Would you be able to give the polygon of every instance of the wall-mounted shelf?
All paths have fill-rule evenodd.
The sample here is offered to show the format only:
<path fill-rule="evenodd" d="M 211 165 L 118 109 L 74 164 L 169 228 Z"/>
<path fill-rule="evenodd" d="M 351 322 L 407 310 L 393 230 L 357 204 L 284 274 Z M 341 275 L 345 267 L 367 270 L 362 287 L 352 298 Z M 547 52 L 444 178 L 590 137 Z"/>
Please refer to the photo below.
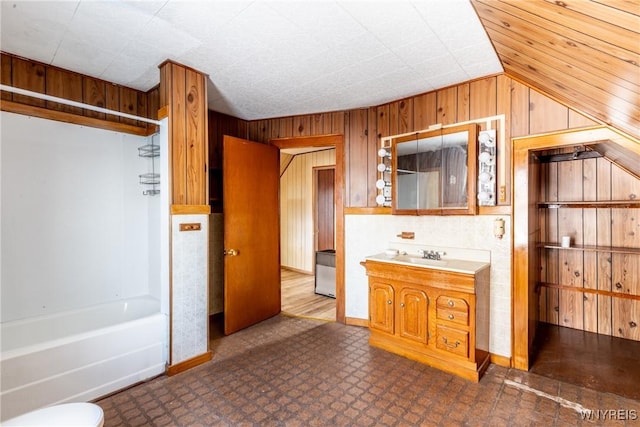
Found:
<path fill-rule="evenodd" d="M 156 186 L 160 185 L 160 174 L 155 171 L 155 158 L 160 157 L 160 146 L 155 144 L 154 143 L 154 139 L 157 134 L 151 137 L 151 144 L 148 144 L 138 147 L 138 153 L 139 157 L 147 158 L 151 159 L 151 172 L 145 173 L 139 175 L 139 184 L 149 186 L 151 187 L 143 190 L 143 195 L 156 195 L 160 193 L 160 190 Z"/>
<path fill-rule="evenodd" d="M 579 292 L 611 297 L 615 297 L 623 299 L 636 300 L 636 301 L 640 300 L 640 295 L 638 295 L 620 292 L 616 292 L 605 290 L 571 286 L 552 283 L 543 282 L 539 282 L 537 287 L 542 287 L 562 290 L 563 291 Z"/>
<path fill-rule="evenodd" d="M 562 247 L 559 243 L 547 242 L 542 243 L 538 243 L 538 247 L 548 249 L 554 249 L 569 250 L 589 252 L 617 253 L 630 254 L 635 254 L 640 255 L 640 248 L 634 248 L 616 247 L 606 246 L 584 245 L 573 245 L 569 247 Z"/>
<path fill-rule="evenodd" d="M 607 201 L 547 201 L 538 203 L 539 208 L 555 209 L 562 208 L 640 208 L 640 200 L 611 200 Z"/>

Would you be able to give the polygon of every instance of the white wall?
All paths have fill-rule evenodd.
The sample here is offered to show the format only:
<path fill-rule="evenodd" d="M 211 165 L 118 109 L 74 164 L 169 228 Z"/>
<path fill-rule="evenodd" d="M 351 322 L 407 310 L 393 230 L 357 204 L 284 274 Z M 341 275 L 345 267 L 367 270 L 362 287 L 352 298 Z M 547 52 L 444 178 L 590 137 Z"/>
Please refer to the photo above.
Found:
<path fill-rule="evenodd" d="M 490 289 L 490 352 L 498 355 L 511 356 L 511 265 L 510 216 L 498 216 L 505 220 L 505 235 L 501 240 L 493 237 L 493 222 L 498 217 L 485 215 L 471 216 L 415 216 L 393 215 L 345 215 L 345 311 L 348 318 L 368 319 L 368 289 L 365 269 L 360 264 L 367 256 L 382 252 L 393 242 L 403 242 L 395 236 L 402 231 L 415 231 L 415 242 L 431 246 L 487 250 L 491 252 Z"/>
<path fill-rule="evenodd" d="M 2 112 L 0 147 L 1 157 L 1 272 L 2 322 L 65 310 L 143 294 L 159 295 L 159 283 L 150 284 L 150 255 L 149 216 L 158 200 L 142 195 L 143 188 L 138 182 L 138 175 L 148 171 L 149 160 L 138 156 L 137 147 L 148 143 L 150 139 L 120 133 Z M 155 248 L 151 258 L 160 256 Z M 152 237 L 153 246 L 157 246 L 157 238 Z M 156 227 L 159 221 L 155 218 L 151 223 Z"/>

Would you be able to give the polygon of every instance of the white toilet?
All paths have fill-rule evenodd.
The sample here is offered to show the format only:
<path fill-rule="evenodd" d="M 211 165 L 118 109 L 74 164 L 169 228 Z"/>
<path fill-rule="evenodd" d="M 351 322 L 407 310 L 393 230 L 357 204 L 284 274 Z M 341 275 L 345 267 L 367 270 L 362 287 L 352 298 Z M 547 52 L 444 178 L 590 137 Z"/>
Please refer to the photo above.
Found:
<path fill-rule="evenodd" d="M 60 426 L 65 426 L 102 427 L 104 422 L 104 416 L 102 408 L 94 403 L 70 403 L 57 405 L 43 408 L 24 414 L 1 423 L 1 427 L 18 426 L 26 427 L 37 426 L 47 427 Z"/>

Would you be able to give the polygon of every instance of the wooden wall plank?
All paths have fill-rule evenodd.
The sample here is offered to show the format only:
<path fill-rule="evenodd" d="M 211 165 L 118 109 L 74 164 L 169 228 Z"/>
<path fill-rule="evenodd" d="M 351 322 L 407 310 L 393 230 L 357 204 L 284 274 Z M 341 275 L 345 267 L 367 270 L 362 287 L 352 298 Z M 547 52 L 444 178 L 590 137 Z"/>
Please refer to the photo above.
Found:
<path fill-rule="evenodd" d="M 138 97 L 137 91 L 132 89 L 120 86 L 119 89 L 119 105 L 118 110 L 124 113 L 133 115 L 137 115 Z M 120 117 L 120 122 L 134 125 L 138 124 L 136 120 L 124 117 Z"/>
<path fill-rule="evenodd" d="M 307 136 L 311 135 L 311 115 L 304 115 L 302 116 L 296 116 L 294 119 L 293 132 L 293 136 Z"/>
<path fill-rule="evenodd" d="M 374 183 L 369 183 L 369 175 L 368 154 L 369 148 L 367 135 L 366 135 L 368 116 L 368 109 L 357 109 L 349 111 L 349 151 L 347 163 L 347 168 L 349 172 L 347 183 L 347 206 L 352 207 L 367 207 L 368 199 L 368 187 Z"/>
<path fill-rule="evenodd" d="M 469 119 L 475 119 L 492 116 L 497 114 L 497 77 L 491 77 L 483 79 L 477 80 L 470 83 L 470 114 Z"/>
<path fill-rule="evenodd" d="M 201 205 L 208 204 L 207 195 L 207 174 L 206 137 L 207 133 L 206 86 L 203 75 L 188 68 L 185 73 L 185 87 L 186 93 L 185 110 L 186 132 L 186 173 L 187 205 Z"/>
<path fill-rule="evenodd" d="M 188 204 L 187 199 L 187 175 L 186 170 L 187 166 L 186 139 L 186 108 L 185 103 L 186 97 L 185 77 L 186 69 L 176 64 L 169 63 L 167 66 L 171 68 L 171 91 L 169 100 L 171 107 L 170 113 L 171 117 L 171 157 L 170 161 L 172 194 L 172 199 L 171 204 L 176 204 L 183 205 Z"/>
<path fill-rule="evenodd" d="M 471 116 L 471 110 L 472 106 L 470 105 L 471 99 L 470 100 L 471 84 L 469 83 L 457 85 L 457 107 L 456 116 L 457 122 L 461 122 L 470 120 Z M 494 99 L 495 102 L 495 96 Z"/>
<path fill-rule="evenodd" d="M 11 57 L 5 54 L 0 54 L 0 83 L 7 86 L 12 86 L 12 61 Z M 2 100 L 7 100 L 11 101 L 13 98 L 13 94 L 9 92 L 1 91 L 0 96 Z"/>
<path fill-rule="evenodd" d="M 106 93 L 105 82 L 98 79 L 87 77 L 83 77 L 83 102 L 97 107 L 106 108 L 106 104 L 105 97 Z M 107 114 L 90 110 L 86 110 L 84 115 L 101 119 L 105 119 Z"/>
<path fill-rule="evenodd" d="M 35 92 L 46 93 L 45 72 L 45 67 L 41 64 L 12 56 L 12 86 Z M 20 103 L 40 107 L 46 107 L 46 102 L 43 100 L 16 94 L 13 94 L 13 100 Z"/>
<path fill-rule="evenodd" d="M 389 114 L 390 116 L 389 108 L 389 104 L 385 104 L 385 105 L 377 107 L 377 128 L 379 137 L 385 137 L 393 135 L 390 129 L 390 121 Z"/>
<path fill-rule="evenodd" d="M 611 200 L 611 166 L 610 162 L 602 158 L 596 159 L 596 168 L 597 200 Z M 598 333 L 608 335 L 612 335 L 612 298 L 608 296 L 600 295 L 597 297 L 598 305 Z M 612 272 L 611 267 L 612 257 L 612 253 L 597 253 L 598 279 L 598 289 L 605 291 L 612 291 Z M 597 221 L 597 244 L 601 246 L 611 246 L 611 209 L 596 209 Z"/>
<path fill-rule="evenodd" d="M 436 101 L 436 92 L 430 92 L 425 94 L 419 95 L 414 98 L 414 126 L 416 131 L 426 129 L 430 126 L 437 123 L 436 114 L 437 110 Z"/>
<path fill-rule="evenodd" d="M 530 135 L 530 113 L 531 109 L 530 104 L 530 91 L 528 87 L 516 81 L 512 80 L 511 87 L 511 112 L 510 116 L 511 124 L 510 128 L 512 137 Z"/>
<path fill-rule="evenodd" d="M 456 104 L 457 98 L 457 87 L 450 87 L 437 91 L 437 122 L 443 125 L 454 124 L 457 120 L 456 114 L 457 112 Z"/>
<path fill-rule="evenodd" d="M 112 84 L 105 84 L 105 96 L 106 108 L 115 111 L 119 111 L 120 107 L 120 93 L 119 86 Z M 106 116 L 106 120 L 116 122 L 120 122 L 120 117 L 116 115 L 108 114 Z"/>
<path fill-rule="evenodd" d="M 398 133 L 403 133 L 410 132 L 415 130 L 413 118 L 414 112 L 413 110 L 414 106 L 413 98 L 408 98 L 398 102 Z"/>
<path fill-rule="evenodd" d="M 497 173 L 497 189 L 498 193 L 497 198 L 498 205 L 511 205 L 511 192 L 506 190 L 511 189 L 511 167 L 510 163 L 511 155 L 511 128 L 512 114 L 510 113 L 512 108 L 512 91 L 513 83 L 511 79 L 504 75 L 500 75 L 496 77 L 496 114 L 504 114 L 505 118 L 505 135 L 498 135 L 498 138 L 503 140 L 505 144 L 498 146 L 499 152 L 497 156 L 499 161 L 504 162 L 505 167 L 502 171 L 499 167 Z M 477 96 L 481 95 L 479 92 Z"/>
<path fill-rule="evenodd" d="M 375 201 L 379 189 L 374 185 L 378 178 L 377 164 L 381 161 L 377 154 L 378 150 L 381 146 L 381 141 L 378 137 L 377 126 L 377 108 L 373 107 L 367 109 L 367 127 L 366 131 L 367 143 L 367 151 L 368 157 L 367 161 L 368 165 L 367 178 L 367 207 L 374 207 L 378 206 L 376 200 Z"/>
<path fill-rule="evenodd" d="M 530 134 L 535 134 L 567 129 L 568 127 L 568 108 L 532 89 L 529 94 L 530 100 Z"/>

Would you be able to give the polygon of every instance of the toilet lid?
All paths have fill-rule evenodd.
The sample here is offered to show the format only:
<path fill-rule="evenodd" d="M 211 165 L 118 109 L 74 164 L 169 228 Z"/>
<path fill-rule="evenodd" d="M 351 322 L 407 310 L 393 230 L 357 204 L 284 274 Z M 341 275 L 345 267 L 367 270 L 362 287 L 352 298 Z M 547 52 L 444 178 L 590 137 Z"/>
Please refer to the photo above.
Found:
<path fill-rule="evenodd" d="M 71 426 L 102 427 L 104 421 L 103 410 L 97 405 L 90 403 L 70 403 L 57 405 L 36 410 L 6 421 L 2 423 L 2 426 L 45 426 L 49 427 L 58 426 Z"/>

